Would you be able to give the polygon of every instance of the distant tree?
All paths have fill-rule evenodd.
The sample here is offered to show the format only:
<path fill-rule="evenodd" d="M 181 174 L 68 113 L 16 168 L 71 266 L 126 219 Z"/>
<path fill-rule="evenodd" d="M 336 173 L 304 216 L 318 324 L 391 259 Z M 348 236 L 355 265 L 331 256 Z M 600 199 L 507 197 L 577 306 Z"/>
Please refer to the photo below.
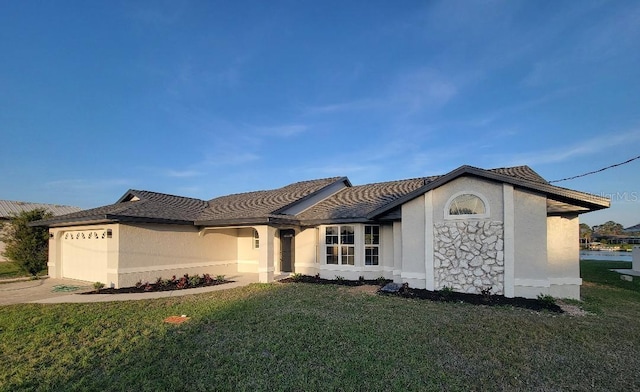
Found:
<path fill-rule="evenodd" d="M 580 238 L 583 239 L 590 240 L 592 235 L 593 231 L 590 226 L 582 222 L 579 226 L 580 234 Z"/>
<path fill-rule="evenodd" d="M 48 256 L 48 228 L 44 227 L 31 227 L 27 225 L 31 222 L 52 217 L 52 214 L 44 209 L 33 209 L 35 210 L 25 211 L 11 217 L 9 221 L 0 224 L 0 238 L 5 244 L 5 248 L 3 256 L 19 265 L 21 269 L 30 274 L 35 276 L 46 267 Z"/>
<path fill-rule="evenodd" d="M 601 225 L 594 226 L 593 231 L 599 235 L 618 235 L 623 234 L 624 229 L 622 225 L 613 221 L 609 221 Z"/>

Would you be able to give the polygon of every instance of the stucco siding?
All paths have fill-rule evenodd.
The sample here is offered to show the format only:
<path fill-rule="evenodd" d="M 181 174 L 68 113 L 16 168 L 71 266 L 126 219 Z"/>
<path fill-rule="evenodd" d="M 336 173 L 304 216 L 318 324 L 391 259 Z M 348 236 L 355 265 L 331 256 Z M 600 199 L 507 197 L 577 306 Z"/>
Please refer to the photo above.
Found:
<path fill-rule="evenodd" d="M 314 275 L 318 273 L 318 265 L 317 261 L 318 249 L 318 229 L 314 228 L 306 228 L 297 233 L 295 239 L 295 272 L 308 275 Z"/>
<path fill-rule="evenodd" d="M 483 219 L 495 221 L 503 221 L 503 212 L 502 185 L 489 181 L 473 177 L 460 177 L 438 188 L 433 190 L 433 216 L 434 222 L 441 222 L 445 220 L 445 208 L 450 197 L 460 192 L 468 192 L 481 195 L 489 202 L 489 216 Z"/>
<path fill-rule="evenodd" d="M 206 231 L 202 236 L 195 227 L 170 225 L 144 225 L 140 226 L 126 225 L 120 225 L 119 238 L 120 255 L 117 268 L 118 278 L 114 285 L 121 287 L 131 286 L 140 280 L 145 281 L 154 281 L 159 277 L 168 278 L 174 275 L 179 276 L 185 274 L 189 275 L 208 273 L 216 275 L 231 275 L 237 273 L 237 229 Z"/>
<path fill-rule="evenodd" d="M 412 287 L 419 288 L 426 288 L 425 253 L 425 206 L 424 195 L 407 202 L 402 207 L 402 266 L 401 279 Z"/>
<path fill-rule="evenodd" d="M 547 247 L 549 286 L 549 294 L 555 297 L 580 299 L 580 286 L 582 282 L 579 269 L 579 218 L 576 216 L 551 216 L 547 218 Z"/>
<path fill-rule="evenodd" d="M 255 248 L 254 243 L 254 228 L 236 228 L 237 242 L 237 252 L 238 272 L 257 273 L 258 267 L 259 248 Z"/>

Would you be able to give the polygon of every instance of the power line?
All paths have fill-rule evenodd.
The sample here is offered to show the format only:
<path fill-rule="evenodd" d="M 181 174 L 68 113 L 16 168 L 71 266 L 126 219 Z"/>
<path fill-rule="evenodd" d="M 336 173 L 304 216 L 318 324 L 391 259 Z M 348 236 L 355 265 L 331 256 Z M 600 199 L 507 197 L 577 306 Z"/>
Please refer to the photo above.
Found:
<path fill-rule="evenodd" d="M 582 174 L 557 180 L 549 181 L 549 183 L 553 183 L 570 180 L 586 176 L 604 171 L 609 169 L 627 164 L 638 159 L 640 159 L 640 155 L 626 161 L 614 164 L 597 170 Z"/>

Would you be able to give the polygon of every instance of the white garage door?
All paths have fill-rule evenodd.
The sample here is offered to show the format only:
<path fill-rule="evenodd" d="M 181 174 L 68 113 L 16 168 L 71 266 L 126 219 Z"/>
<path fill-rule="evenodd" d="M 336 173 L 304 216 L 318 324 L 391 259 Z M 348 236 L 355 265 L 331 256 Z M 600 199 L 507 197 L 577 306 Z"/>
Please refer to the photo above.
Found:
<path fill-rule="evenodd" d="M 66 278 L 82 280 L 92 282 L 101 282 L 106 283 L 107 277 L 107 239 L 106 230 L 82 230 L 65 232 L 62 238 L 61 254 L 62 264 L 62 276 Z"/>

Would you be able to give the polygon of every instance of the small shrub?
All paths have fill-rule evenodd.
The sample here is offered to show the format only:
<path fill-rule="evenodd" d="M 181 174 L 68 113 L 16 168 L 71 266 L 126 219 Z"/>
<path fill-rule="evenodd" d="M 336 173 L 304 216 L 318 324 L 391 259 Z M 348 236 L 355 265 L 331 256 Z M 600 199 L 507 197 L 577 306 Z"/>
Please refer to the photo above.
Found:
<path fill-rule="evenodd" d="M 147 292 L 152 291 L 153 289 L 153 285 L 148 282 L 146 282 L 144 286 L 144 291 Z"/>
<path fill-rule="evenodd" d="M 339 282 L 342 282 L 346 279 L 342 276 L 340 276 L 336 275 L 335 278 L 335 280 Z"/>
<path fill-rule="evenodd" d="M 135 287 L 137 288 L 141 288 L 143 285 L 142 281 L 140 279 L 137 283 L 136 281 Z"/>
<path fill-rule="evenodd" d="M 358 281 L 359 284 L 362 285 L 365 283 L 365 279 L 364 276 L 359 276 Z"/>
<path fill-rule="evenodd" d="M 97 291 L 105 287 L 105 284 L 101 282 L 95 282 L 93 285 L 94 289 Z"/>
<path fill-rule="evenodd" d="M 188 279 L 189 283 L 189 286 L 194 287 L 195 287 L 199 286 L 202 280 L 200 276 L 196 275 L 194 275 Z"/>
<path fill-rule="evenodd" d="M 162 284 L 163 279 L 160 277 L 159 276 L 156 280 L 155 284 L 159 286 Z"/>
<path fill-rule="evenodd" d="M 547 306 L 551 306 L 556 304 L 556 301 L 554 297 L 550 295 L 540 293 L 537 297 L 538 301 Z"/>
<path fill-rule="evenodd" d="M 483 297 L 483 299 L 485 302 L 490 300 L 490 298 L 492 287 L 489 287 L 481 290 L 481 294 Z"/>
<path fill-rule="evenodd" d="M 299 282 L 303 280 L 304 279 L 304 275 L 300 273 L 295 273 L 289 278 L 295 282 Z"/>
<path fill-rule="evenodd" d="M 188 275 L 184 275 L 176 284 L 176 288 L 178 289 L 182 289 L 187 288 L 189 283 L 188 279 Z"/>
<path fill-rule="evenodd" d="M 316 276 L 315 274 L 314 278 L 316 281 L 320 281 L 321 277 L 320 278 L 320 273 L 316 273 Z"/>
<path fill-rule="evenodd" d="M 220 282 L 224 282 L 226 279 L 225 280 L 225 275 L 217 275 L 216 277 L 216 281 Z"/>
<path fill-rule="evenodd" d="M 447 286 L 444 286 L 443 288 L 439 290 L 439 293 L 443 299 L 447 300 L 453 296 L 454 291 L 451 287 Z"/>
<path fill-rule="evenodd" d="M 174 283 L 173 282 L 173 281 L 169 279 L 162 279 L 160 282 L 160 287 L 167 287 Z"/>
<path fill-rule="evenodd" d="M 205 284 L 209 285 L 215 280 L 209 275 L 211 274 L 207 274 L 209 273 L 203 275 L 203 280 L 205 283 Z"/>
<path fill-rule="evenodd" d="M 383 286 L 387 283 L 387 279 L 383 276 L 381 276 L 377 278 L 376 281 L 379 286 Z"/>

